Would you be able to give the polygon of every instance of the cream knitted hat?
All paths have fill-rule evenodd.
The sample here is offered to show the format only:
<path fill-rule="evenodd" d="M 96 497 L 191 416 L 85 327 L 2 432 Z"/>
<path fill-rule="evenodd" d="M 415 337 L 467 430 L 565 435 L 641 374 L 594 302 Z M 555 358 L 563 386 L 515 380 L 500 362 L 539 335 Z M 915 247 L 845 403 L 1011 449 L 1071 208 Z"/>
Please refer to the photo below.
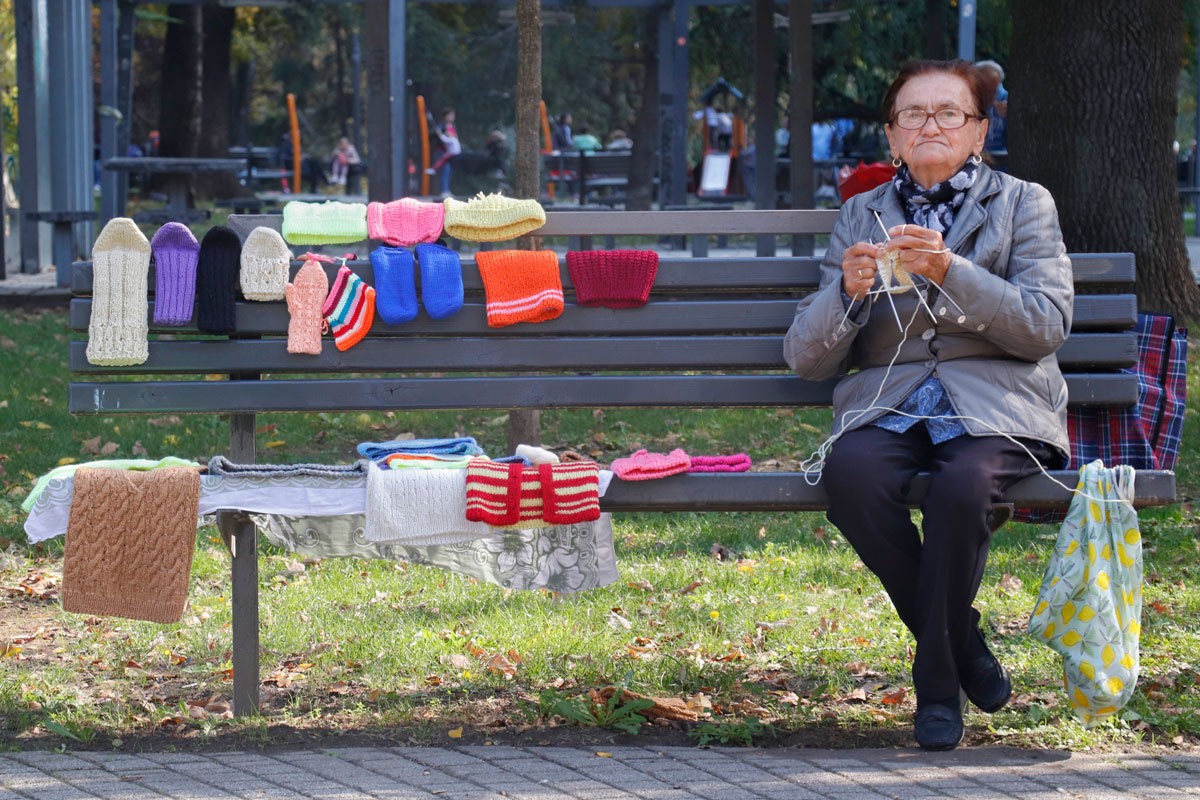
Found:
<path fill-rule="evenodd" d="M 536 200 L 508 198 L 498 194 L 485 195 L 481 193 L 465 203 L 448 196 L 444 201 L 445 211 L 444 227 L 447 234 L 461 240 L 483 242 L 507 241 L 539 228 L 545 223 L 545 211 Z"/>
<path fill-rule="evenodd" d="M 283 299 L 292 255 L 280 234 L 272 228 L 255 227 L 246 239 L 241 252 L 240 277 L 241 290 L 246 299 L 257 301 L 275 301 Z"/>
<path fill-rule="evenodd" d="M 311 203 L 292 201 L 283 206 L 282 236 L 290 244 L 316 245 L 360 242 L 368 238 L 367 209 L 365 204 L 333 202 L 321 203 Z"/>
<path fill-rule="evenodd" d="M 460 469 L 383 469 L 373 463 L 368 468 L 364 538 L 369 542 L 386 542 L 407 546 L 449 544 L 477 539 L 493 533 L 487 524 L 466 520 L 466 472 Z"/>
<path fill-rule="evenodd" d="M 114 218 L 107 223 L 93 246 L 93 296 L 86 354 L 89 363 L 102 366 L 124 366 L 144 363 L 148 357 L 148 275 L 151 252 L 150 243 L 130 218 Z"/>

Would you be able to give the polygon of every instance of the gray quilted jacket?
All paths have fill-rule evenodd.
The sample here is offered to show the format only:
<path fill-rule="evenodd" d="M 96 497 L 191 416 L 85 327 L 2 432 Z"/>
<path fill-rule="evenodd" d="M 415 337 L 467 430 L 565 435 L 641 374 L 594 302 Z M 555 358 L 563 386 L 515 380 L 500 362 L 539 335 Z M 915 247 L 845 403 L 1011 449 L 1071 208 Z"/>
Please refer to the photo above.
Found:
<path fill-rule="evenodd" d="M 785 361 L 804 379 L 819 380 L 849 373 L 834 389 L 835 432 L 862 427 L 896 407 L 930 374 L 937 374 L 959 415 L 971 435 L 1005 434 L 1039 440 L 1056 447 L 1066 459 L 1069 449 L 1066 427 L 1067 391 L 1055 354 L 1070 331 L 1074 285 L 1053 199 L 1042 186 L 1013 178 L 983 166 L 945 239 L 953 258 L 941 291 L 930 282 L 929 302 L 937 321 L 919 309 L 912 291 L 892 296 L 900 319 L 908 328 L 907 335 L 899 328 L 887 295 L 873 295 L 855 317 L 845 320 L 841 289 L 841 262 L 844 249 L 858 241 L 884 241 L 875 210 L 886 228 L 906 223 L 898 195 L 890 183 L 849 199 L 838 216 L 822 266 L 820 289 L 802 299 L 784 342 Z M 888 364 L 900 349 L 889 372 Z"/>

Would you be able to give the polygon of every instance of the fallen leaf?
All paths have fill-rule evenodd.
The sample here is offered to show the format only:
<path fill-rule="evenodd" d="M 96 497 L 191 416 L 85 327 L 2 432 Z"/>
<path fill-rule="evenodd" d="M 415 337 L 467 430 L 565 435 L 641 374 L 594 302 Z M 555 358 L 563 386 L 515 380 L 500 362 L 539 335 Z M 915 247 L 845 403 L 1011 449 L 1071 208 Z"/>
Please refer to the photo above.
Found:
<path fill-rule="evenodd" d="M 59 459 L 56 466 L 64 466 L 69 464 L 76 463 L 77 459 L 73 457 L 66 456 Z"/>
<path fill-rule="evenodd" d="M 463 735 L 463 727 L 459 727 L 448 731 L 448 735 L 450 738 L 457 739 L 461 738 Z"/>
<path fill-rule="evenodd" d="M 596 757 L 605 758 L 611 758 L 613 757 L 612 753 L 601 751 L 596 751 Z"/>
<path fill-rule="evenodd" d="M 703 585 L 703 581 L 698 579 L 679 590 L 678 595 L 686 595 Z"/>
<path fill-rule="evenodd" d="M 845 702 L 866 702 L 867 700 L 866 692 L 864 688 L 858 687 L 841 699 Z"/>
<path fill-rule="evenodd" d="M 998 591 L 1002 594 L 1011 596 L 1021 591 L 1023 587 L 1023 582 L 1017 577 L 1009 573 L 1005 572 L 998 583 Z"/>
<path fill-rule="evenodd" d="M 336 695 L 345 695 L 349 693 L 350 689 L 349 685 L 344 681 L 339 680 L 328 687 L 328 693 Z"/>
<path fill-rule="evenodd" d="M 899 705 L 903 703 L 907 696 L 907 689 L 903 686 L 892 692 L 885 693 L 881 699 L 881 702 L 886 705 Z"/>
<path fill-rule="evenodd" d="M 628 584 L 629 588 L 637 589 L 645 591 L 654 591 L 654 585 L 645 580 L 629 581 Z"/>

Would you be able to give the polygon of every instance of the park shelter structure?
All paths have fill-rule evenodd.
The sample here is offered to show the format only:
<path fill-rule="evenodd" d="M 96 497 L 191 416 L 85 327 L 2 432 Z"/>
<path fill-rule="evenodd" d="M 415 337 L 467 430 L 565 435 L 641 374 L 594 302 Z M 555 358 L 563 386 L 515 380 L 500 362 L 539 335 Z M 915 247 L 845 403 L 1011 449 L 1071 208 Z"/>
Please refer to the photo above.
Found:
<path fill-rule="evenodd" d="M 92 240 L 93 120 L 98 118 L 101 162 L 128 153 L 132 99 L 132 61 L 135 8 L 152 0 L 14 0 L 18 54 L 18 89 L 21 105 L 18 136 L 22 163 L 19 186 L 21 214 L 21 272 L 39 272 L 52 225 L 60 285 L 66 285 L 69 262 L 89 249 Z M 657 150 L 660 206 L 677 206 L 686 203 L 687 172 L 686 151 L 689 88 L 688 29 L 690 9 L 700 5 L 753 5 L 755 46 L 754 97 L 771 99 L 757 104 L 756 151 L 756 206 L 773 208 L 775 195 L 774 131 L 776 127 L 775 29 L 777 10 L 786 9 L 791 57 L 789 118 L 793 149 L 789 184 L 794 208 L 812 207 L 811 125 L 813 116 L 812 24 L 832 20 L 813 10 L 828 0 L 578 0 L 587 6 L 642 9 L 659 15 L 659 129 Z M 479 4 L 498 0 L 308 0 L 312 2 L 358 2 L 363 5 L 367 99 L 366 115 L 369 194 L 372 200 L 390 200 L 403 194 L 408 159 L 406 137 L 393 132 L 407 130 L 405 35 L 408 2 Z M 115 215 L 126 188 L 127 175 L 106 170 L 101 172 L 101 223 Z M 973 59 L 975 2 L 959 2 L 959 55 Z M 95 108 L 92 101 L 92 5 L 99 7 L 100 102 Z M 177 2 L 238 6 L 275 0 L 173 0 Z M 569 7 L 572 0 L 540 0 L 542 8 Z M 759 250 L 774 248 L 773 242 L 762 241 Z M 3 255 L 0 251 L 0 274 L 3 278 Z M 799 238 L 794 246 L 807 249 Z"/>

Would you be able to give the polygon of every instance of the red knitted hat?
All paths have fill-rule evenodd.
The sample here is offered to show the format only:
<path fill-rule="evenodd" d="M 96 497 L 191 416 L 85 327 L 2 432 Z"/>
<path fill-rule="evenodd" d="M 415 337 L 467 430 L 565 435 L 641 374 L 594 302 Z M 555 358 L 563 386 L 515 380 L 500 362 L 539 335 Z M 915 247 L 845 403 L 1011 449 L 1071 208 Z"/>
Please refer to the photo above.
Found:
<path fill-rule="evenodd" d="M 689 471 L 691 460 L 687 453 L 678 447 L 668 454 L 651 453 L 643 449 L 637 451 L 631 456 L 614 460 L 611 466 L 612 471 L 621 479 L 626 481 L 647 480 L 662 478 Z"/>
<path fill-rule="evenodd" d="M 611 308 L 626 308 L 639 307 L 646 304 L 657 272 L 659 257 L 655 251 L 615 250 L 611 251 L 567 251 L 567 263 L 571 281 L 575 289 L 577 303 L 582 306 L 603 306 Z"/>
<path fill-rule="evenodd" d="M 442 203 L 422 202 L 412 198 L 403 198 L 389 203 L 372 202 L 368 204 L 367 211 L 368 230 L 370 238 L 383 241 L 391 246 L 409 246 L 419 243 L 436 241 L 442 234 L 445 209 Z"/>
<path fill-rule="evenodd" d="M 540 322 L 557 318 L 564 311 L 564 300 L 557 256 L 553 251 L 500 250 L 476 252 L 476 264 L 480 272 L 485 290 L 488 326 L 498 328 L 521 322 Z"/>

